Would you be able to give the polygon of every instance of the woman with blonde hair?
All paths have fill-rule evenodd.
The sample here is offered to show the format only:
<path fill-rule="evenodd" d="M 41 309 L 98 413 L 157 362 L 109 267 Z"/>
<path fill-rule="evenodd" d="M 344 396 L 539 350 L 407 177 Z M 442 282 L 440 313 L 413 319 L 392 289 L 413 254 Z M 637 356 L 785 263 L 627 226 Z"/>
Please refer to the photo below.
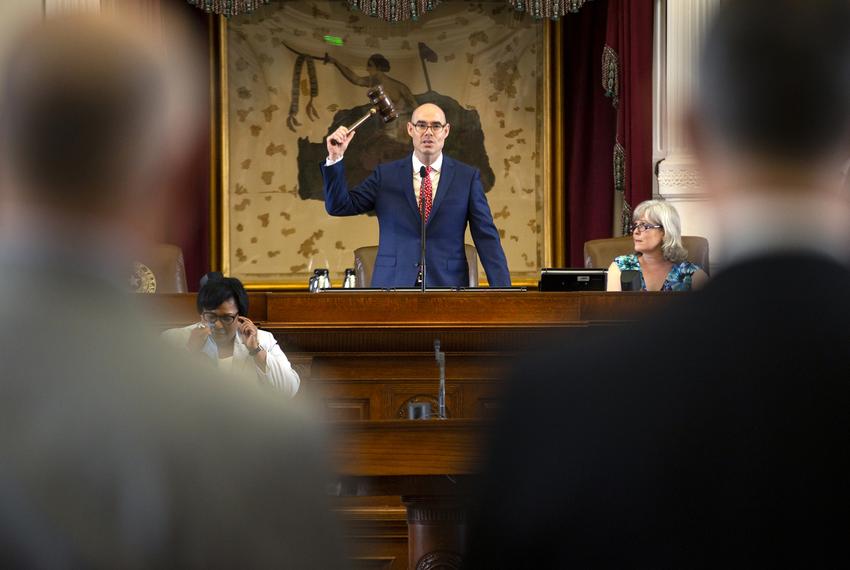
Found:
<path fill-rule="evenodd" d="M 633 214 L 633 223 L 630 228 L 634 242 L 634 253 L 616 257 L 609 268 L 607 282 L 609 291 L 621 291 L 621 275 L 623 271 L 639 271 L 642 291 L 685 291 L 702 286 L 707 280 L 708 276 L 699 266 L 687 260 L 687 250 L 682 246 L 680 218 L 675 208 L 664 200 L 649 200 L 638 205 Z"/>

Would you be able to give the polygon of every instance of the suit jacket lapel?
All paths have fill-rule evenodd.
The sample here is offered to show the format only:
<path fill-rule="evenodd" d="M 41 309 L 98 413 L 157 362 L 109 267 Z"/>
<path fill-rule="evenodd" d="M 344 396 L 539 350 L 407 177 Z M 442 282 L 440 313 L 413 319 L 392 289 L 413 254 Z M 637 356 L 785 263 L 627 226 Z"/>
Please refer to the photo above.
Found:
<path fill-rule="evenodd" d="M 416 200 L 413 182 L 413 176 L 412 155 L 408 155 L 408 157 L 400 162 L 399 175 L 401 182 L 401 188 L 403 188 L 405 196 L 409 205 L 412 209 L 416 216 L 417 222 L 420 218 L 419 210 Z"/>
<path fill-rule="evenodd" d="M 454 175 L 454 167 L 453 160 L 444 154 L 443 156 L 442 169 L 435 199 L 426 225 L 430 224 L 431 220 L 433 220 L 440 206 L 445 199 L 446 194 L 450 191 L 452 179 Z"/>

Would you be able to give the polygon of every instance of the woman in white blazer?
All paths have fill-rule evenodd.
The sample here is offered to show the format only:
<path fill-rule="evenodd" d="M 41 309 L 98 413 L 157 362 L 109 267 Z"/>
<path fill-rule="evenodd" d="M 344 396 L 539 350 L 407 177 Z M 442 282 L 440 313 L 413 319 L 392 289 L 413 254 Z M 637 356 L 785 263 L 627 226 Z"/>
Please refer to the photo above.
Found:
<path fill-rule="evenodd" d="M 162 335 L 167 341 L 192 353 L 204 356 L 221 369 L 243 374 L 253 372 L 261 383 L 268 385 L 292 397 L 297 393 L 301 380 L 271 333 L 261 330 L 247 317 L 248 307 L 248 296 L 241 282 L 235 278 L 226 278 L 215 272 L 203 277 L 197 299 L 197 305 L 200 321 L 189 326 L 165 331 Z"/>

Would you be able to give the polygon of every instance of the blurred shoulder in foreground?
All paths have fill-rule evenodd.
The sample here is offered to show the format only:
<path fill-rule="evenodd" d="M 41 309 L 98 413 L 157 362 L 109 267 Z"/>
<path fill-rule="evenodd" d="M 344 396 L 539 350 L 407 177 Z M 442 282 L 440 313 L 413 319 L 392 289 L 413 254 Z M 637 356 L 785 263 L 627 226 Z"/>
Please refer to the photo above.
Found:
<path fill-rule="evenodd" d="M 701 169 L 725 239 L 723 267 L 701 291 L 684 298 L 671 310 L 617 330 L 575 332 L 517 369 L 503 420 L 493 433 L 489 466 L 479 499 L 472 548 L 475 568 L 560 567 L 682 567 L 693 568 L 846 565 L 850 474 L 850 364 L 849 359 L 850 210 L 839 177 L 850 139 L 850 4 L 842 0 L 741 0 L 722 4 L 705 42 L 692 126 Z"/>
<path fill-rule="evenodd" d="M 4 368 L 0 385 L 0 505 L 0 558 L 9 565 L 24 567 L 250 567 L 334 568 L 340 565 L 340 543 L 324 494 L 328 476 L 323 435 L 306 417 L 278 398 L 269 398 L 259 387 L 233 386 L 212 370 L 200 372 L 162 350 L 124 292 L 124 262 L 148 237 L 168 201 L 167 180 L 196 128 L 191 98 L 204 88 L 193 83 L 192 57 L 172 47 L 167 53 L 134 24 L 91 17 L 73 17 L 37 24 L 15 41 L 3 72 L 0 108 L 0 211 L 2 215 L 0 258 L 0 348 Z"/>

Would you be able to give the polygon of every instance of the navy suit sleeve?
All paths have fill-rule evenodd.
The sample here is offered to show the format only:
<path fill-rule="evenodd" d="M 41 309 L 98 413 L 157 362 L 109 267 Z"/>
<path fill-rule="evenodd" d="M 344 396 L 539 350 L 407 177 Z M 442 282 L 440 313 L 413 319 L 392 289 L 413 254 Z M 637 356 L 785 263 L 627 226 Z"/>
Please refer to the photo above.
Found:
<path fill-rule="evenodd" d="M 469 202 L 469 222 L 471 234 L 487 276 L 488 282 L 491 287 L 507 287 L 511 286 L 510 274 L 498 231 L 495 226 L 489 205 L 485 195 L 478 170 L 476 169 L 473 176 Z"/>
<path fill-rule="evenodd" d="M 374 209 L 376 196 L 381 182 L 379 169 L 375 169 L 366 180 L 354 188 L 349 190 L 346 182 L 345 171 L 342 160 L 330 166 L 321 165 L 321 171 L 323 176 L 326 212 L 334 216 L 349 216 L 368 212 Z"/>

